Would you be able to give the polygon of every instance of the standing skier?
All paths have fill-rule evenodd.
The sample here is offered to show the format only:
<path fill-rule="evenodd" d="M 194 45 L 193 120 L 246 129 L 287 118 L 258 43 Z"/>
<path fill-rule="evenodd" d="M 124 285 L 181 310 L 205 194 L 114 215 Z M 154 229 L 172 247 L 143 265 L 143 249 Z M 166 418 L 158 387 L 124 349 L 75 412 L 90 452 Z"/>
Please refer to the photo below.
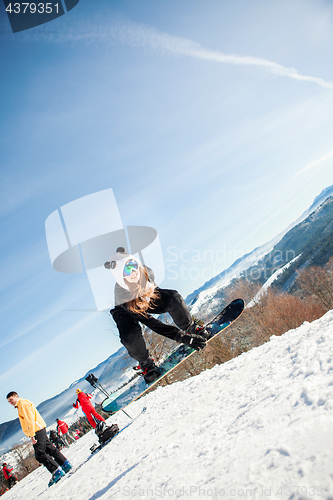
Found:
<path fill-rule="evenodd" d="M 147 383 L 151 382 L 159 377 L 159 370 L 150 356 L 144 340 L 139 322 L 144 324 L 153 331 L 177 342 L 185 344 L 197 350 L 204 349 L 209 334 L 204 328 L 200 327 L 194 322 L 182 297 L 177 291 L 158 288 L 154 282 L 154 274 L 152 270 L 145 266 L 135 257 L 126 253 L 124 248 L 120 247 L 103 266 L 111 271 L 116 281 L 115 290 L 115 307 L 110 312 L 118 328 L 121 342 L 126 348 L 130 356 L 138 361 L 144 377 Z M 176 326 L 166 324 L 151 316 L 151 314 L 161 314 L 166 312 L 170 314 Z"/>
<path fill-rule="evenodd" d="M 64 421 L 62 421 L 57 418 L 56 420 L 57 424 L 57 432 L 59 436 L 60 437 L 65 441 L 68 446 L 73 443 L 75 442 L 73 437 L 70 435 L 68 426 L 66 422 Z"/>
<path fill-rule="evenodd" d="M 97 420 L 105 422 L 105 420 L 96 410 L 91 403 L 90 400 L 93 396 L 91 394 L 87 394 L 83 392 L 79 389 L 76 390 L 77 395 L 77 399 L 73 406 L 76 409 L 78 409 L 80 404 L 84 414 L 85 414 L 90 424 L 94 428 L 96 428 L 96 421 L 94 420 L 94 416 Z"/>
<path fill-rule="evenodd" d="M 52 475 L 48 487 L 59 481 L 72 467 L 69 461 L 48 439 L 46 431 L 46 424 L 33 403 L 28 400 L 20 398 L 16 392 L 12 391 L 7 396 L 8 402 L 18 410 L 18 416 L 23 431 L 25 435 L 31 438 L 35 454 L 36 460 L 47 468 Z"/>
<path fill-rule="evenodd" d="M 5 463 L 3 463 L 3 472 L 4 476 L 8 483 L 8 488 L 11 489 L 11 486 L 16 484 L 18 480 L 17 480 L 16 476 L 12 473 L 13 469 L 9 464 Z"/>

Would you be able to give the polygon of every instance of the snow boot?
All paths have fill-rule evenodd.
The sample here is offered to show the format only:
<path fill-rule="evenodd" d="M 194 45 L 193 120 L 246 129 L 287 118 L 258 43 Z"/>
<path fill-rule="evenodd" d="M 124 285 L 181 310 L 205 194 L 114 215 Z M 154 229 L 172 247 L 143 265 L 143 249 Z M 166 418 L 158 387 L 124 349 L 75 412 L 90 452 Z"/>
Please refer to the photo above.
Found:
<path fill-rule="evenodd" d="M 154 359 L 149 357 L 144 361 L 142 362 L 140 366 L 141 372 L 144 378 L 146 383 L 150 383 L 156 380 L 160 376 L 160 372 L 159 367 L 155 365 L 154 360 Z"/>
<path fill-rule="evenodd" d="M 49 487 L 58 482 L 61 478 L 65 476 L 65 472 L 63 471 L 62 467 L 58 467 L 53 473 L 50 480 L 48 484 L 48 488 Z"/>
<path fill-rule="evenodd" d="M 62 465 L 62 470 L 66 473 L 68 473 L 72 468 L 73 467 L 69 460 L 67 459 Z"/>

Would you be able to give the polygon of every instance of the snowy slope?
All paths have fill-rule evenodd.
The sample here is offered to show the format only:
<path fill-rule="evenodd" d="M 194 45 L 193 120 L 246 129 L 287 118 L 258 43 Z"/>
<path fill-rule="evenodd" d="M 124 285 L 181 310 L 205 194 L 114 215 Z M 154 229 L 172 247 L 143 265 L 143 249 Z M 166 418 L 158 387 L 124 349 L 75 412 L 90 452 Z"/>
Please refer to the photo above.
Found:
<path fill-rule="evenodd" d="M 260 301 L 260 298 L 266 293 L 268 289 L 277 278 L 292 264 L 302 255 L 300 254 L 290 261 L 284 266 L 275 271 L 268 279 L 264 284 L 259 291 L 255 296 L 245 307 L 246 308 L 252 307 L 256 302 Z"/>
<path fill-rule="evenodd" d="M 19 499 L 95 500 L 137 498 L 206 498 L 333 499 L 333 310 L 312 324 L 307 323 L 279 337 L 272 337 L 268 343 L 188 380 L 158 389 L 126 408 L 131 415 L 137 415 L 145 404 L 148 410 L 99 453 L 95 455 L 74 474 L 48 489 L 49 473 L 41 467 L 6 494 L 6 500 Z M 72 446 L 67 453 L 75 466 L 80 465 L 89 455 L 89 448 L 95 439 L 92 431 Z M 120 412 L 108 420 L 123 426 L 129 419 Z"/>

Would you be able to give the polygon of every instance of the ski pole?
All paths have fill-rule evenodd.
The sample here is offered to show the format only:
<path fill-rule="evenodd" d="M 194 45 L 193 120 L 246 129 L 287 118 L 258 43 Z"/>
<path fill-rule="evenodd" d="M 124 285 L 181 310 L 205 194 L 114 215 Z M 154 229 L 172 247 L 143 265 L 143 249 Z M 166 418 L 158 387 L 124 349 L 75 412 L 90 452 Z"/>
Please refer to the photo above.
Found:
<path fill-rule="evenodd" d="M 126 411 L 122 409 L 121 411 L 123 411 L 127 417 L 130 417 L 128 418 L 132 419 L 134 418 L 130 416 Z"/>
<path fill-rule="evenodd" d="M 79 418 L 78 411 L 77 409 L 75 413 L 77 414 L 78 423 L 81 430 L 84 435 L 83 429 L 81 425 L 80 419 Z"/>

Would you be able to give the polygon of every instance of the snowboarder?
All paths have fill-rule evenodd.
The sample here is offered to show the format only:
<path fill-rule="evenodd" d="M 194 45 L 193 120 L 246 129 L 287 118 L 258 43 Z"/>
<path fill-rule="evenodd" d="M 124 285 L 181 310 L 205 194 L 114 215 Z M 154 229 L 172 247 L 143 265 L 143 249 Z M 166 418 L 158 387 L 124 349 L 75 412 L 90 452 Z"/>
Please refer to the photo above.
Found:
<path fill-rule="evenodd" d="M 14 486 L 18 481 L 16 476 L 12 473 L 13 469 L 9 464 L 5 463 L 3 463 L 3 472 L 4 476 L 8 483 L 8 487 L 10 490 L 12 485 Z"/>
<path fill-rule="evenodd" d="M 76 409 L 78 409 L 80 404 L 84 414 L 85 414 L 91 426 L 95 429 L 97 424 L 93 417 L 100 421 L 105 422 L 105 419 L 99 414 L 89 400 L 92 398 L 92 394 L 87 394 L 83 392 L 79 389 L 76 390 L 77 395 L 77 399 L 73 406 Z"/>
<path fill-rule="evenodd" d="M 150 268 L 143 266 L 137 258 L 126 253 L 123 247 L 119 247 L 116 251 L 104 265 L 105 269 L 110 269 L 116 281 L 115 290 L 115 306 L 110 312 L 118 328 L 121 342 L 126 348 L 130 356 L 139 362 L 141 371 L 147 383 L 151 382 L 159 377 L 159 371 L 147 349 L 139 322 L 145 325 L 153 331 L 177 342 L 185 344 L 197 350 L 204 349 L 209 334 L 205 329 L 194 322 L 188 309 L 182 297 L 177 291 L 158 288 L 154 282 L 154 273 Z M 151 314 L 160 314 L 169 312 L 176 326 L 166 324 L 151 316 Z"/>
<path fill-rule="evenodd" d="M 46 424 L 33 403 L 28 400 L 20 398 L 17 392 L 13 391 L 7 394 L 7 401 L 18 410 L 18 416 L 23 431 L 25 435 L 31 438 L 35 454 L 36 460 L 47 468 L 52 475 L 48 485 L 48 487 L 59 481 L 72 467 L 69 461 L 49 440 L 46 431 Z"/>
<path fill-rule="evenodd" d="M 61 436 L 68 446 L 73 443 L 75 442 L 73 437 L 70 435 L 67 423 L 64 421 L 62 421 L 57 418 L 56 420 L 57 424 L 57 432 L 60 438 Z"/>

